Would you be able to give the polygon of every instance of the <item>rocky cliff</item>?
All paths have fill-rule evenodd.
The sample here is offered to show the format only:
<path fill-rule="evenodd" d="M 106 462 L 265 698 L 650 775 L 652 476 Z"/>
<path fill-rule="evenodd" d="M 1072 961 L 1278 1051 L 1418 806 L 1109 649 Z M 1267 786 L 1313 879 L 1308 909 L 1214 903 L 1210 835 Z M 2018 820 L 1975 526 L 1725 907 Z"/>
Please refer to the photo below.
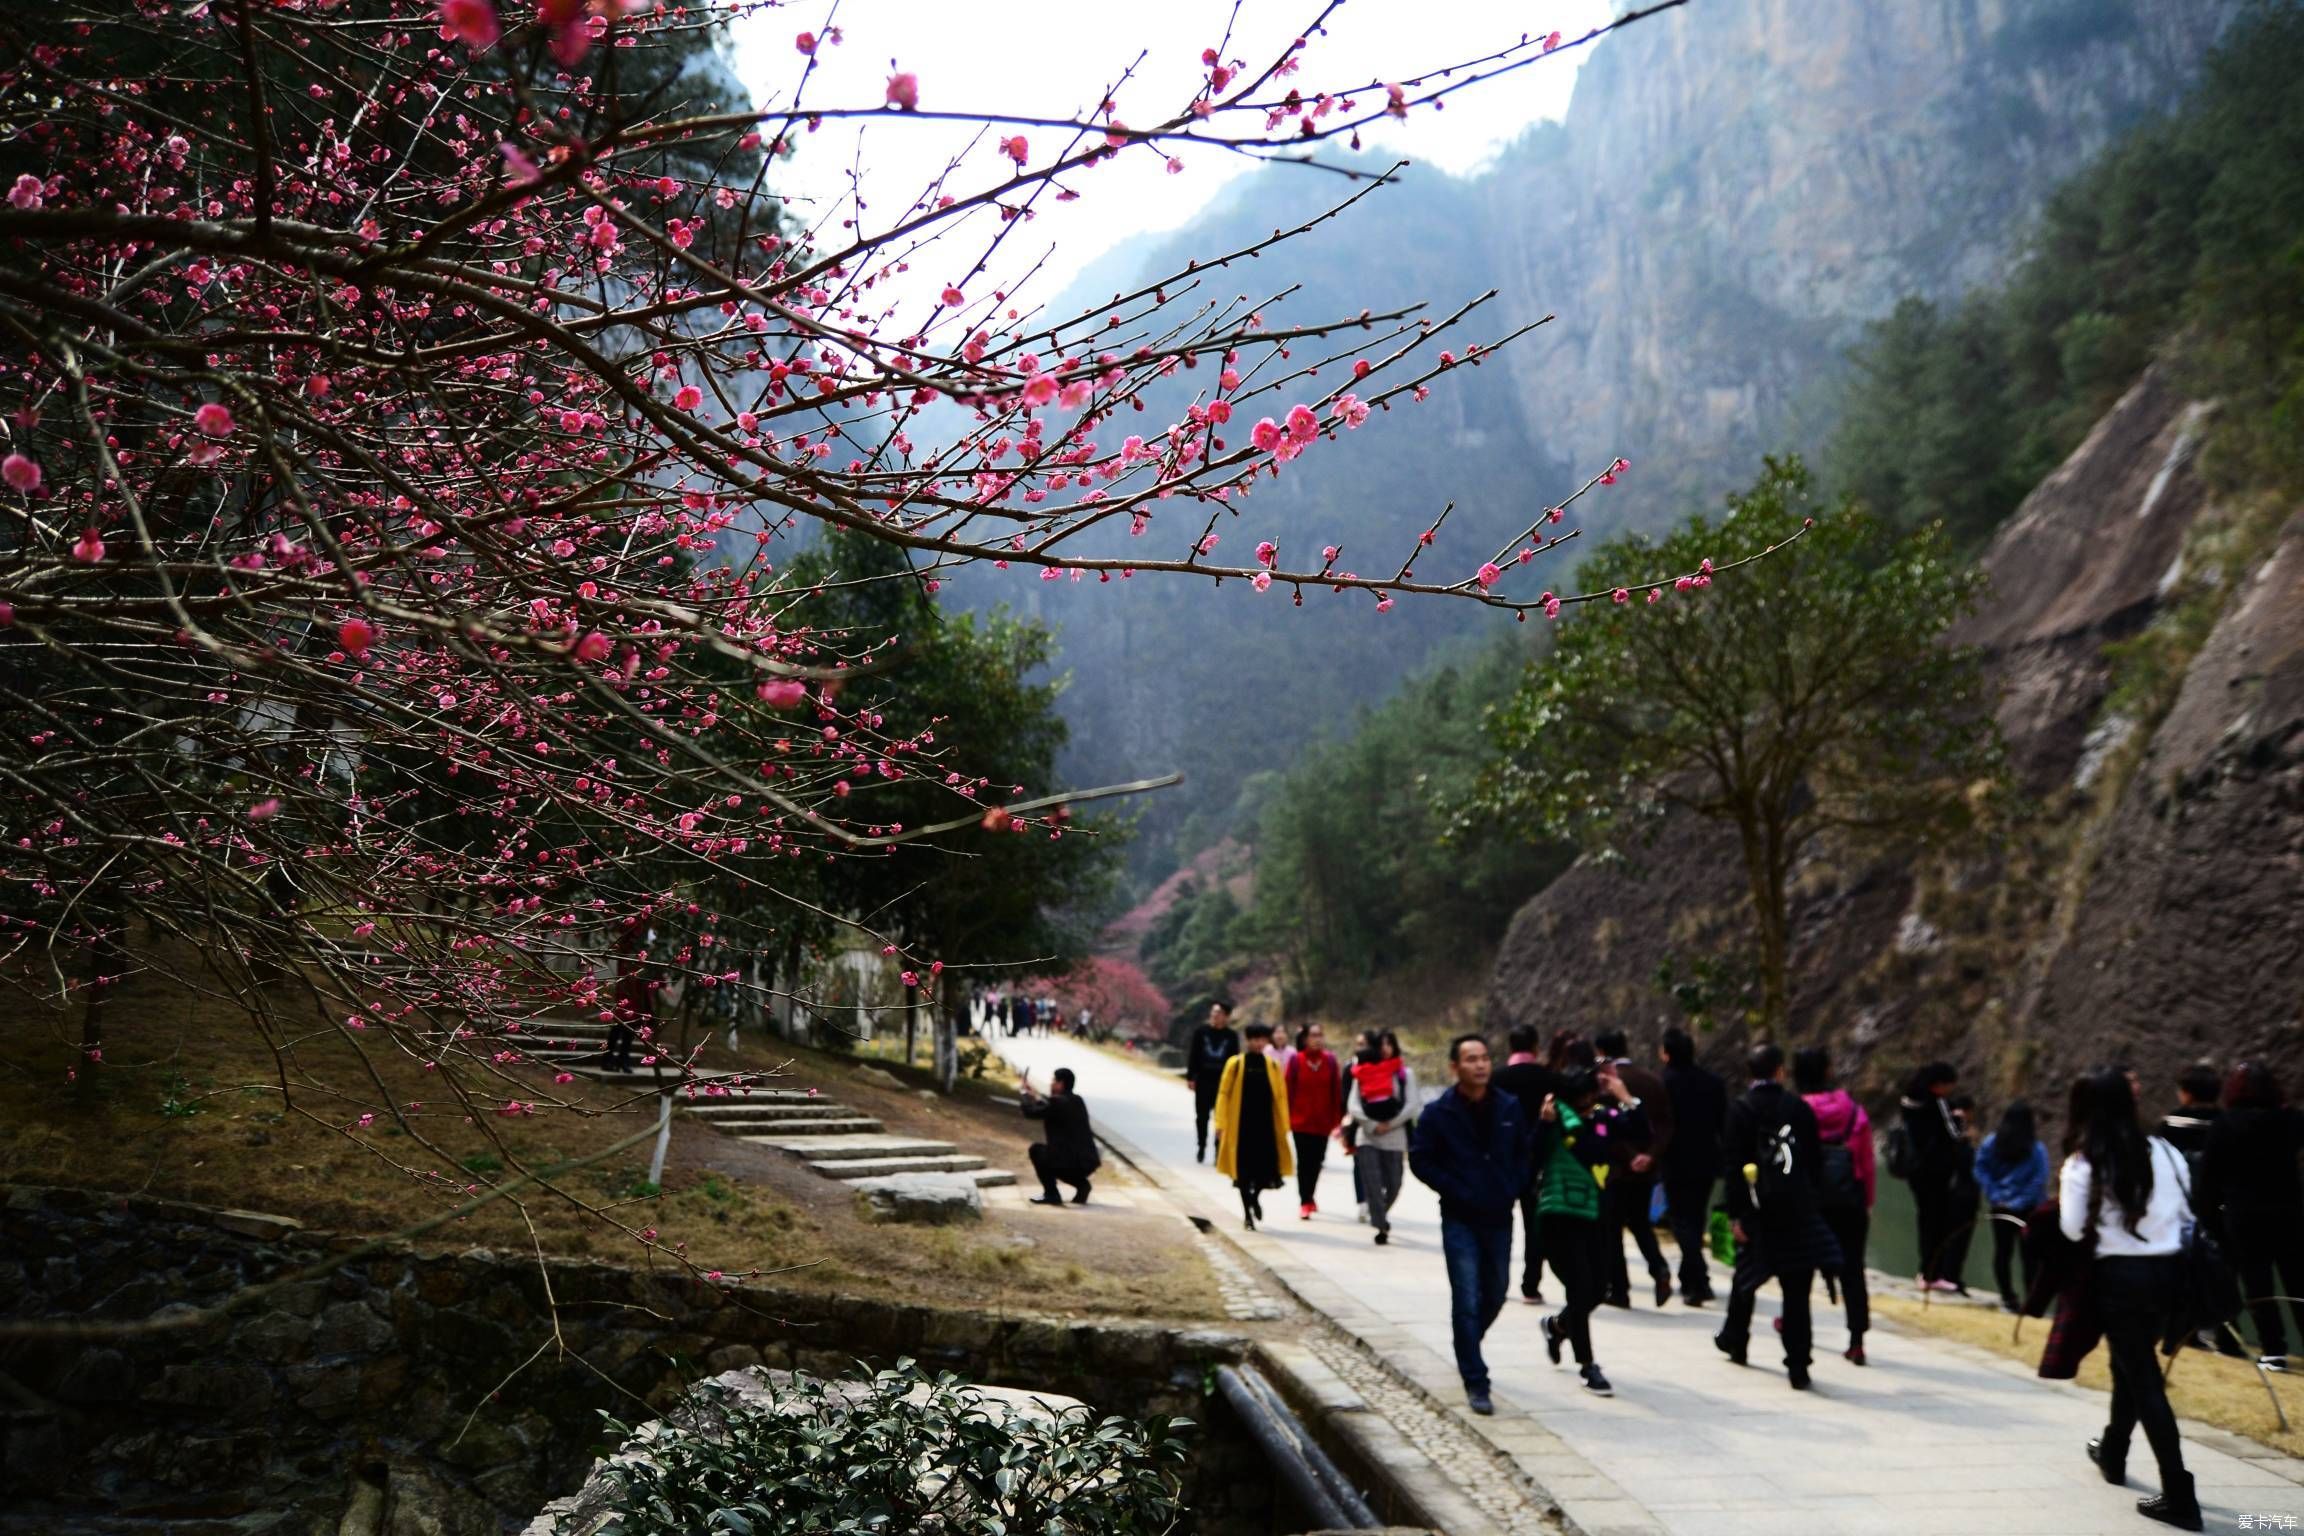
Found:
<path fill-rule="evenodd" d="M 1860 328 L 1905 296 L 1952 297 L 2002 275 L 2028 218 L 2055 187 L 2139 117 L 2175 106 L 2216 38 L 2243 7 L 2233 0 L 1703 0 L 1604 40 L 1580 75 L 1564 125 L 1532 134 L 1477 183 L 1486 208 L 1491 278 L 1522 315 L 1559 318 L 1506 357 L 1534 439 L 1579 461 L 1623 451 L 1645 470 L 1623 509 L 1646 521 L 1749 479 L 1763 451 L 1815 445 L 1834 420 L 1834 384 Z"/>
<path fill-rule="evenodd" d="M 1912 1064 L 1942 1054 L 1988 1093 L 2046 1092 L 2091 1061 L 2125 1059 L 2158 1084 L 2195 1058 L 2268 1057 L 2291 1079 L 2304 1067 L 2304 512 L 2262 498 L 2212 493 L 2197 452 L 2208 407 L 2181 398 L 2157 371 L 2143 378 L 1998 535 L 1984 558 L 1992 595 L 1958 637 L 1987 650 L 2021 805 L 1961 858 L 1917 862 L 1811 845 L 1794 879 L 1794 1037 L 1833 1041 L 1855 1083 L 1881 1094 Z M 1490 1025 L 1659 1028 L 1680 1016 L 1654 980 L 1667 957 L 1683 976 L 1703 956 L 1734 957 L 1747 929 L 1733 839 L 1706 825 L 1670 826 L 1638 872 L 1582 863 L 1516 915 L 1488 990 Z M 1725 1059 L 1744 1039 L 1732 1008 L 1719 1010 L 1709 1048 Z"/>
<path fill-rule="evenodd" d="M 1387 414 L 1333 453 L 1311 456 L 1257 493 L 1257 511 L 1299 543 L 1338 543 L 1364 561 L 1395 560 L 1446 501 L 1457 504 L 1440 556 L 1474 562 L 1590 468 L 1623 453 L 1633 475 L 1578 511 L 1592 534 L 1656 525 L 1753 478 L 1763 452 L 1814 447 L 1835 421 L 1846 347 L 1904 295 L 1952 296 L 2003 273 L 2040 202 L 2127 126 L 2178 101 L 2243 0 L 1701 0 L 1596 43 L 1564 122 L 1532 131 L 1482 176 L 1459 181 L 1418 169 L 1308 240 L 1271 249 L 1236 280 L 1259 295 L 1298 284 L 1287 319 L 1423 300 L 1440 312 L 1493 287 L 1501 296 L 1474 334 L 1496 335 L 1549 314 L 1556 318 L 1482 368 L 1455 370 L 1425 405 Z M 1074 742 L 1065 768 L 1075 782 L 1109 782 L 1182 767 L 1190 784 L 1152 805 L 1134 849 L 1139 870 L 1156 878 L 1207 837 L 1235 827 L 1242 785 L 1276 767 L 1487 617 L 1457 605 L 1405 604 L 1378 625 L 1362 603 L 1322 599 L 1297 610 L 1244 591 L 1186 592 L 1165 583 L 1081 587 L 968 579 L 954 587 L 968 602 L 1018 601 L 1062 626 Z M 1184 232 L 1100 268 L 1083 299 L 1311 217 L 1338 194 L 1329 180 L 1274 166 L 1244 182 Z"/>

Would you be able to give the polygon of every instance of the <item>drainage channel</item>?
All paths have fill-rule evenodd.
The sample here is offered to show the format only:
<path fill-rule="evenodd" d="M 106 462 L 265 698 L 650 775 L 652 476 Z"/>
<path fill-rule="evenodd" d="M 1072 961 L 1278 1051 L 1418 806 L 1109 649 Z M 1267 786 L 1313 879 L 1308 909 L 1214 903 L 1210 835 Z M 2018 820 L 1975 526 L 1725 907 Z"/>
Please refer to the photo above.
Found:
<path fill-rule="evenodd" d="M 1252 1367 L 1221 1366 L 1216 1372 L 1217 1388 L 1316 1529 L 1330 1531 L 1373 1529 L 1383 1524 L 1361 1495 L 1278 1396 L 1276 1390 Z"/>

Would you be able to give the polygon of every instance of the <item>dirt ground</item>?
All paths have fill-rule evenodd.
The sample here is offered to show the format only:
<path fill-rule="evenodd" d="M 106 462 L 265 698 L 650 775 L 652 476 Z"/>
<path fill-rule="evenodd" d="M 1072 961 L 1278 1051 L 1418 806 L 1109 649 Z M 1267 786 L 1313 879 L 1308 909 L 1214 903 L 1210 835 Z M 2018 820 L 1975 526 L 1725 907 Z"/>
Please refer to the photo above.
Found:
<path fill-rule="evenodd" d="M 293 998 L 274 998 L 294 1027 L 268 1038 L 232 1003 L 132 980 L 111 1002 L 100 1064 L 77 1060 L 77 1022 L 16 1009 L 0 1023 L 0 1182 L 110 1189 L 288 1215 L 316 1228 L 365 1235 L 397 1233 L 445 1212 L 522 1172 L 592 1155 L 652 1125 L 654 1103 L 521 1064 L 461 1075 L 471 1100 L 460 1104 L 437 1072 L 378 1032 L 303 1025 Z M 982 1224 L 938 1230 L 864 1222 L 849 1187 L 811 1172 L 792 1156 L 677 1118 L 661 1190 L 646 1185 L 647 1140 L 554 1178 L 555 1192 L 529 1186 L 426 1235 L 425 1246 L 492 1248 L 697 1267 L 807 1290 L 1038 1314 L 1206 1319 L 1222 1316 L 1217 1291 L 1186 1222 L 1118 1167 L 1101 1176 L 1089 1207 L 1054 1210 L 1023 1204 L 1023 1191 L 989 1191 Z M 704 1066 L 772 1073 L 775 1087 L 812 1087 L 903 1134 L 940 1139 L 1028 1176 L 1025 1148 L 1036 1132 L 1002 1096 L 1015 1090 L 991 1072 L 944 1099 L 904 1067 L 747 1038 L 737 1052 L 716 1041 Z M 567 1098 L 573 1106 L 505 1116 L 502 1101 Z"/>
<path fill-rule="evenodd" d="M 2304 1387 L 2293 1377 L 2273 1381 L 2294 1429 L 2283 1432 L 2262 1381 L 2250 1362 L 2185 1350 L 2167 1380 L 2169 1395 L 2176 1414 L 2232 1431 L 2293 1456 L 2304 1456 Z M 2036 1367 L 2049 1333 L 2046 1319 L 2026 1319 L 2019 1338 L 2012 1330 L 2014 1318 L 1996 1309 L 1967 1306 L 1926 1306 L 1905 1297 L 1876 1295 L 1872 1301 L 1875 1316 L 1898 1328 L 1952 1338 Z M 2100 1391 L 2110 1391 L 2110 1379 L 2105 1354 L 2100 1348 L 2083 1361 L 2077 1384 Z"/>

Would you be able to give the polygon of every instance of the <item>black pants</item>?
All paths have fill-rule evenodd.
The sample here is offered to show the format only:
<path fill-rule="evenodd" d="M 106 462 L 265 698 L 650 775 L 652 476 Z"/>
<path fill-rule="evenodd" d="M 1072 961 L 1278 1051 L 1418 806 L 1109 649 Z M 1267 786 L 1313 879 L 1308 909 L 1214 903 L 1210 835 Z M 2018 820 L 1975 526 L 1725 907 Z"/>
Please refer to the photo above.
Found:
<path fill-rule="evenodd" d="M 1717 1181 L 1710 1178 L 1699 1180 L 1669 1180 L 1666 1185 L 1667 1219 L 1679 1250 L 1678 1281 L 1683 1299 L 1706 1299 L 1713 1295 L 1706 1254 L 1711 1191 Z"/>
<path fill-rule="evenodd" d="M 2019 1224 L 2029 1220 L 2032 1213 L 1994 1205 L 1991 1210 L 1994 1279 L 2004 1303 L 2012 1311 L 2020 1311 L 2027 1297 L 2031 1277 L 2029 1260 L 2025 1265 L 2025 1288 L 2017 1285 L 2017 1260 L 2023 1244 L 2024 1228 Z"/>
<path fill-rule="evenodd" d="M 1869 1211 L 1860 1204 L 1846 1207 L 1826 1207 L 1820 1213 L 1839 1246 L 1843 1263 L 1835 1273 L 1845 1311 L 1851 1347 L 1860 1346 L 1869 1326 L 1868 1290 L 1866 1285 L 1865 1252 L 1868 1239 Z"/>
<path fill-rule="evenodd" d="M 2304 1296 L 2304 1220 L 2295 1213 L 2269 1213 L 2234 1210 L 2226 1218 L 2230 1256 L 2240 1279 L 2242 1297 L 2251 1299 L 2250 1312 L 2256 1328 L 2259 1353 L 2266 1355 L 2287 1354 L 2287 1336 L 2277 1295 Z M 2290 1311 L 2303 1320 L 2304 1311 L 2291 1301 Z"/>
<path fill-rule="evenodd" d="M 604 1054 L 605 1066 L 620 1073 L 633 1071 L 632 1052 L 635 1035 L 631 1026 L 620 1018 L 609 1023 Z"/>
<path fill-rule="evenodd" d="M 1204 1153 L 1208 1145 L 1210 1121 L 1218 1093 L 1218 1086 L 1211 1084 L 1194 1084 L 1196 1149 L 1200 1153 Z"/>
<path fill-rule="evenodd" d="M 1541 1291 L 1543 1257 L 1542 1224 L 1537 1207 L 1537 1196 L 1533 1183 L 1519 1198 L 1520 1227 L 1523 1234 L 1523 1259 L 1520 1292 L 1524 1298 L 1535 1299 Z"/>
<path fill-rule="evenodd" d="M 1312 1204 L 1316 1199 L 1317 1184 L 1324 1160 L 1329 1137 L 1323 1134 L 1291 1132 L 1295 1150 L 1297 1166 L 1296 1173 L 1301 1204 Z"/>
<path fill-rule="evenodd" d="M 1787 1369 L 1806 1369 L 1811 1362 L 1812 1328 L 1810 1305 L 1813 1269 L 1800 1265 L 1772 1266 L 1761 1234 L 1747 1225 L 1748 1239 L 1739 1243 L 1721 1338 L 1740 1352 L 1747 1346 L 1758 1291 L 1773 1274 L 1782 1290 L 1782 1340 Z"/>
<path fill-rule="evenodd" d="M 1914 1183 L 1913 1192 L 1916 1207 L 1921 1273 L 1922 1280 L 1944 1279 L 1960 1284 L 1971 1228 L 1963 1228 L 1975 1212 L 1972 1196 L 1967 1211 L 1960 1210 L 1959 1193 L 1968 1187 L 1930 1181 Z"/>
<path fill-rule="evenodd" d="M 1540 1218 L 1543 1252 L 1563 1290 L 1564 1302 L 1555 1324 L 1568 1342 L 1580 1367 L 1594 1362 L 1588 1320 L 1601 1303 L 1606 1269 L 1605 1249 L 1613 1244 L 1620 1254 L 1620 1242 L 1607 1220 L 1590 1221 L 1554 1214 Z"/>
<path fill-rule="evenodd" d="M 1046 1143 L 1032 1143 L 1028 1149 L 1028 1155 L 1034 1172 L 1041 1182 L 1045 1198 L 1054 1201 L 1062 1198 L 1058 1189 L 1059 1182 L 1073 1186 L 1078 1201 L 1085 1202 L 1090 1189 L 1090 1174 L 1081 1170 L 1074 1164 L 1053 1159 Z"/>
<path fill-rule="evenodd" d="M 1672 1272 L 1663 1257 L 1653 1223 L 1649 1219 L 1655 1181 L 1654 1175 L 1635 1175 L 1622 1168 L 1612 1171 L 1603 1194 L 1604 1226 L 1608 1229 L 1604 1256 L 1608 1281 L 1607 1296 L 1618 1304 L 1630 1300 L 1629 1271 L 1621 1237 L 1627 1228 L 1631 1231 L 1652 1281 L 1668 1281 Z"/>
<path fill-rule="evenodd" d="M 2155 1347 L 2170 1306 L 2179 1261 L 2173 1256 L 2099 1258 L 2094 1261 L 2093 1301 L 2104 1336 L 2113 1383 L 2109 1421 L 2103 1437 L 2103 1455 L 2109 1462 L 2124 1462 L 2134 1428 L 2141 1424 L 2157 1461 L 2164 1490 L 2186 1485 L 2179 1434 L 2160 1371 Z"/>

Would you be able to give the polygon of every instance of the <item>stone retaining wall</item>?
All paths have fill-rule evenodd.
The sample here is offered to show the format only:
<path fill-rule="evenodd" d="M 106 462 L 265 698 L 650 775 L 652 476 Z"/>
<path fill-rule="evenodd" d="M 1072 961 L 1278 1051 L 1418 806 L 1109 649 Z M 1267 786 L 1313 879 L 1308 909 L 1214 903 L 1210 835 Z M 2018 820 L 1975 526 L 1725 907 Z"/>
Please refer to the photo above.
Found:
<path fill-rule="evenodd" d="M 490 1536 L 578 1485 L 603 1440 L 600 1411 L 643 1419 L 700 1376 L 752 1364 L 829 1374 L 906 1357 L 989 1384 L 1041 1388 L 1121 1413 L 1182 1413 L 1206 1424 L 1190 1490 L 1202 1532 L 1269 1528 L 1272 1478 L 1213 1417 L 1205 1384 L 1215 1364 L 1241 1357 L 1244 1342 L 1228 1333 L 992 1315 L 698 1282 L 683 1275 L 473 1250 L 456 1253 L 382 1252 L 199 1328 L 121 1338 L 0 1343 L 0 1530 L 77 1536 L 337 1536 L 340 1528 L 383 1536 Z M 148 1199 L 17 1187 L 0 1199 L 0 1318 L 141 1319 L 172 1306 L 213 1306 L 237 1289 L 316 1263 L 343 1241 L 273 1218 Z M 567 1349 L 520 1365 L 552 1338 L 547 1279 Z"/>

